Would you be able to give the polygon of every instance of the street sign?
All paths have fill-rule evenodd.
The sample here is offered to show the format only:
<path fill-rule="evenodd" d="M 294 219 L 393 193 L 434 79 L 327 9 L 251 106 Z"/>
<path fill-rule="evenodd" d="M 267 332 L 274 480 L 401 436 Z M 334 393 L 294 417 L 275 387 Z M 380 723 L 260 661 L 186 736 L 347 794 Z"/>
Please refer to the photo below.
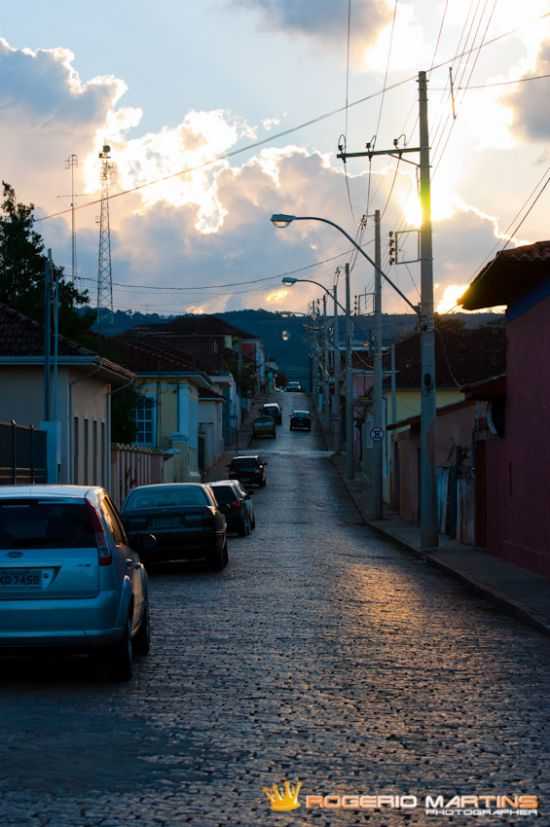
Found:
<path fill-rule="evenodd" d="M 373 426 L 370 431 L 370 439 L 373 441 L 382 441 L 384 437 L 384 429 L 379 426 Z"/>

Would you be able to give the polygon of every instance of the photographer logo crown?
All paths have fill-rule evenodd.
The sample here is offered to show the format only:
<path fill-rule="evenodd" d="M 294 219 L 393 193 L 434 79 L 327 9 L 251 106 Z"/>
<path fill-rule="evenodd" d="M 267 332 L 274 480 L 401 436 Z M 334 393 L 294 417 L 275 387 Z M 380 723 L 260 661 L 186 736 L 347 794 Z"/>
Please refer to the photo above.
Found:
<path fill-rule="evenodd" d="M 272 811 L 277 812 L 288 812 L 296 809 L 300 807 L 298 796 L 303 782 L 297 781 L 293 785 L 290 781 L 285 781 L 282 788 L 278 787 L 275 783 L 271 788 L 262 788 L 262 791 L 266 796 L 271 806 Z"/>

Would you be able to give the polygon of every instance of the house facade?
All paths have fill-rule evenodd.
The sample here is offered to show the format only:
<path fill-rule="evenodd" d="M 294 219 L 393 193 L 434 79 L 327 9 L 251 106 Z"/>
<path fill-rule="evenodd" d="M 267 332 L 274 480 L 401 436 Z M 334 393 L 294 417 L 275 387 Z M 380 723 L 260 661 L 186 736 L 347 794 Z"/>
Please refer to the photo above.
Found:
<path fill-rule="evenodd" d="M 133 382 L 134 374 L 127 368 L 59 336 L 59 355 L 56 372 L 50 371 L 51 402 L 49 423 L 45 421 L 44 386 L 44 346 L 41 328 L 37 323 L 5 305 L 0 305 L 0 390 L 0 419 L 43 428 L 48 431 L 48 481 L 53 482 L 80 484 L 97 484 L 109 487 L 111 482 L 111 394 L 118 389 Z"/>
<path fill-rule="evenodd" d="M 550 578 L 550 510 L 548 506 L 548 491 L 550 484 L 550 436 L 546 425 L 550 415 L 550 240 L 500 252 L 481 272 L 460 300 L 466 310 L 506 305 L 506 326 L 507 356 L 506 375 L 482 386 L 467 388 L 467 392 L 477 401 L 483 416 L 476 441 L 477 497 L 481 518 L 476 525 L 477 539 L 491 553 Z"/>

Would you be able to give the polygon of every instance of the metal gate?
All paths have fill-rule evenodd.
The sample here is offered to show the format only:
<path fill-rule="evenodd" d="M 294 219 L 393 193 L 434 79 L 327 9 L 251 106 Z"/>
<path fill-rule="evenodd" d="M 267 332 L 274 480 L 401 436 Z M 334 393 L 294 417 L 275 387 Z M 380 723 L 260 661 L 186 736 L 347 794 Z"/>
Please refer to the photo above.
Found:
<path fill-rule="evenodd" d="M 24 426 L 14 422 L 0 422 L 0 485 L 27 484 L 43 483 L 47 482 L 47 433 L 32 426 Z"/>

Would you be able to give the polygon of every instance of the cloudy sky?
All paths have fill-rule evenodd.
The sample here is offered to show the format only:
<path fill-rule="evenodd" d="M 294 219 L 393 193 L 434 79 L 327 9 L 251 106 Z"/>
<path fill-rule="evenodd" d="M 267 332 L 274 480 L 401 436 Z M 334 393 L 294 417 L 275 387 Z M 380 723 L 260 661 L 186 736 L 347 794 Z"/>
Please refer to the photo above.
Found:
<path fill-rule="evenodd" d="M 330 286 L 349 249 L 345 239 L 325 225 L 304 222 L 276 232 L 268 221 L 273 211 L 320 215 L 336 220 L 354 236 L 363 212 L 382 209 L 384 259 L 389 230 L 414 229 L 418 221 L 415 167 L 386 158 L 367 159 L 349 161 L 346 174 L 336 155 L 340 135 L 345 134 L 349 151 L 359 151 L 376 136 L 376 149 L 390 148 L 395 138 L 414 146 L 417 141 L 416 71 L 443 64 L 429 73 L 430 125 L 432 149 L 436 303 L 442 310 L 455 304 L 457 295 L 522 218 L 520 209 L 550 166 L 548 105 L 550 78 L 513 83 L 516 79 L 550 73 L 549 0 L 352 0 L 262 0 L 116 0 L 107 7 L 78 0 L 28 0 L 2 9 L 0 20 L 0 130 L 2 178 L 15 186 L 19 199 L 35 203 L 41 230 L 58 263 L 70 266 L 70 215 L 53 215 L 69 206 L 70 176 L 64 161 L 72 152 L 79 157 L 76 172 L 79 276 L 92 291 L 97 272 L 98 210 L 99 180 L 98 152 L 104 141 L 111 145 L 113 162 L 111 216 L 115 307 L 167 312 L 196 310 L 210 312 L 247 307 L 304 310 L 319 291 L 313 287 L 282 288 L 280 274 L 307 266 L 302 274 Z M 547 238 L 548 195 L 543 195 L 511 243 Z M 389 267 L 389 273 L 413 302 L 418 302 L 418 265 Z M 353 271 L 353 293 L 371 290 L 372 270 L 358 260 Z M 370 95 L 367 101 L 289 133 L 296 126 Z M 383 301 L 387 312 L 407 310 L 399 298 L 386 288 Z M 455 80 L 455 120 L 448 86 L 450 65 Z M 361 237 L 372 251 L 371 221 Z M 404 253 L 415 258 L 413 233 Z"/>

